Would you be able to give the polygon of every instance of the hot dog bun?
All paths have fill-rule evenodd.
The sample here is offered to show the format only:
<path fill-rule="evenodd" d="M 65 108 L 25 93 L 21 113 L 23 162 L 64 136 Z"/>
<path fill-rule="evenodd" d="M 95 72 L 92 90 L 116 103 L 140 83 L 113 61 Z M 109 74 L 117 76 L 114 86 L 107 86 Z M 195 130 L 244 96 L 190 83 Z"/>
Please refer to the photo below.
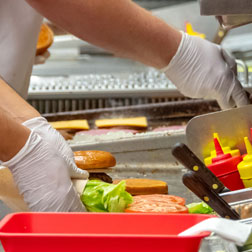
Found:
<path fill-rule="evenodd" d="M 100 169 L 112 167 L 116 165 L 116 160 L 112 154 L 108 152 L 102 151 L 90 150 L 92 151 L 80 151 L 74 152 L 74 156 L 76 165 L 81 169 L 85 170 L 92 169 Z"/>

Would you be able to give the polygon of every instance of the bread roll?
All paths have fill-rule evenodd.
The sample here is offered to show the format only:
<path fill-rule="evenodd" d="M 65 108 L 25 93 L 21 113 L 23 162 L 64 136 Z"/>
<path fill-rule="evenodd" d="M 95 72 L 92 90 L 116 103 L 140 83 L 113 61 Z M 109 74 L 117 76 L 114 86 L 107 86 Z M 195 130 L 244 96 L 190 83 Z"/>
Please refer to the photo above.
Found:
<path fill-rule="evenodd" d="M 50 29 L 48 25 L 44 24 L 42 24 L 37 43 L 36 51 L 36 55 L 40 55 L 44 53 L 51 45 L 53 42 L 54 35 L 52 30 Z"/>
<path fill-rule="evenodd" d="M 112 167 L 116 165 L 116 160 L 112 154 L 108 152 L 102 151 L 98 151 L 93 150 L 89 151 L 80 151 L 74 152 L 74 156 L 76 165 L 81 169 L 85 170 L 92 169 L 99 169 Z"/>
<path fill-rule="evenodd" d="M 132 178 L 130 179 L 125 179 L 126 183 L 126 191 L 130 193 L 132 195 L 139 195 L 158 194 L 168 194 L 168 187 L 167 183 L 164 182 L 159 180 L 145 179 Z M 114 183 L 116 184 L 120 182 L 122 180 L 114 180 L 113 184 Z"/>

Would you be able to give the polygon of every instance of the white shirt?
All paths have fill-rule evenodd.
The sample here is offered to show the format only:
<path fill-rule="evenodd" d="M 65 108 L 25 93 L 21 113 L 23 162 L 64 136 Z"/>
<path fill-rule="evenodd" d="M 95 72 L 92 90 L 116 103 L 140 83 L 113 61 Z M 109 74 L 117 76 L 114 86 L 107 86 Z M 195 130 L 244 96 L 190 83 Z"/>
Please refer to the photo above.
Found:
<path fill-rule="evenodd" d="M 37 39 L 40 29 L 42 18 L 38 13 L 23 0 L 0 0 L 0 76 L 23 97 L 26 98 L 28 90 L 30 77 L 35 56 Z"/>

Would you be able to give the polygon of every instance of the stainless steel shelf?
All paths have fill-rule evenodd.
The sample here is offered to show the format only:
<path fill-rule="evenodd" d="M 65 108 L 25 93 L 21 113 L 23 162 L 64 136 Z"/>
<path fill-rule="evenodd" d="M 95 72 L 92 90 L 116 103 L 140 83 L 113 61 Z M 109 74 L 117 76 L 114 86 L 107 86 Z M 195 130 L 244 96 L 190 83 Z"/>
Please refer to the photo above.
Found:
<path fill-rule="evenodd" d="M 76 98 L 105 98 L 128 97 L 176 97 L 181 95 L 173 84 L 168 80 L 164 74 L 155 70 L 145 72 L 129 74 L 93 74 L 78 76 L 54 77 L 46 77 L 32 76 L 29 91 L 29 99 L 47 99 L 56 98 L 60 99 L 65 98 L 71 99 Z"/>

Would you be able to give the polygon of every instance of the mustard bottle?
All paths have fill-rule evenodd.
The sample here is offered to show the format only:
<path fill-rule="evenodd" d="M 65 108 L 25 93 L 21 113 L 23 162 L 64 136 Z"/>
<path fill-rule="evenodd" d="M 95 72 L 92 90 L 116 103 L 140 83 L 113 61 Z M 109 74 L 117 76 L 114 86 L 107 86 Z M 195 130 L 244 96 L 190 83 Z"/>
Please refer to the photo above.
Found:
<path fill-rule="evenodd" d="M 247 136 L 246 138 L 245 136 L 244 140 L 247 152 L 247 155 L 244 157 L 242 162 L 238 164 L 238 166 L 237 167 L 244 185 L 247 188 L 252 187 L 252 146 Z"/>
<path fill-rule="evenodd" d="M 233 150 L 228 146 L 223 146 L 220 140 L 219 135 L 218 133 L 213 133 L 213 139 L 215 139 L 216 138 L 220 144 L 221 147 L 224 153 L 225 154 L 226 154 L 230 153 L 233 157 L 235 156 L 240 155 L 240 153 L 239 149 L 233 149 Z M 212 164 L 212 159 L 216 157 L 216 155 L 217 157 L 216 150 L 212 150 L 209 157 L 205 158 L 204 161 L 205 165 L 207 166 Z"/>

